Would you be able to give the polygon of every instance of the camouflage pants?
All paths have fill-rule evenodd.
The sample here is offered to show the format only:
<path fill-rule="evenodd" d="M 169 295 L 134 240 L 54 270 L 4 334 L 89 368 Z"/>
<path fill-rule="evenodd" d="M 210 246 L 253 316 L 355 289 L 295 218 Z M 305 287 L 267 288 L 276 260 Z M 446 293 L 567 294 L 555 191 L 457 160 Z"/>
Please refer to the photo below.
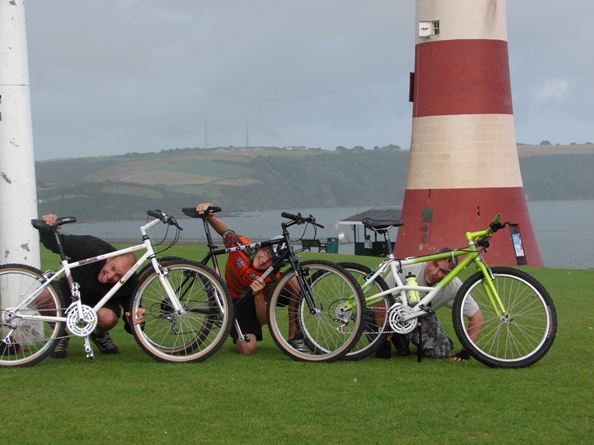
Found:
<path fill-rule="evenodd" d="M 442 324 L 434 314 L 430 314 L 420 319 L 421 325 L 420 334 L 421 332 L 421 346 L 424 356 L 434 358 L 446 358 L 450 356 L 453 349 L 453 341 L 446 334 Z M 417 329 L 405 336 L 419 348 L 419 330 Z"/>

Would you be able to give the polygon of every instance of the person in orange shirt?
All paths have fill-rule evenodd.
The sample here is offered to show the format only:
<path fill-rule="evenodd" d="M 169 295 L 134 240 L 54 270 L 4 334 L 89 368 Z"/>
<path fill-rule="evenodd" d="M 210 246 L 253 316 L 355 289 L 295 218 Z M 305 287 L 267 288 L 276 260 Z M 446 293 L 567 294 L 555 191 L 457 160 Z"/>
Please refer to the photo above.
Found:
<path fill-rule="evenodd" d="M 225 268 L 225 279 L 234 302 L 237 303 L 247 291 L 251 290 L 253 297 L 248 299 L 240 305 L 236 305 L 236 319 L 243 334 L 249 341 L 241 341 L 234 325 L 231 334 L 239 352 L 246 354 L 254 353 L 256 349 L 256 341 L 262 341 L 262 326 L 267 324 L 266 309 L 267 295 L 271 288 L 270 284 L 279 274 L 271 274 L 264 279 L 260 278 L 266 270 L 272 265 L 274 253 L 270 245 L 247 253 L 240 251 L 229 253 Z M 249 240 L 233 231 L 225 222 L 218 218 L 213 213 L 206 218 L 211 227 L 223 238 L 223 243 L 227 249 L 239 245 L 250 244 Z M 292 338 L 289 342 L 294 349 L 305 353 L 309 352 L 303 340 L 298 337 L 294 325 Z M 200 203 L 196 209 L 200 215 L 213 205 L 209 203 Z"/>

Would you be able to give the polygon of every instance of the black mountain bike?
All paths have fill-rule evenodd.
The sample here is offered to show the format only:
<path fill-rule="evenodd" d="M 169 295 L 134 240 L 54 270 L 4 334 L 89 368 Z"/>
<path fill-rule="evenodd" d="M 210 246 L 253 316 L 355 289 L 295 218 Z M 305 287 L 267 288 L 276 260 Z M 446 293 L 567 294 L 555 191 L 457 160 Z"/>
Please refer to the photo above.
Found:
<path fill-rule="evenodd" d="M 211 260 L 213 269 L 220 274 L 217 256 L 239 251 L 247 252 L 261 247 L 272 246 L 275 252 L 272 264 L 261 277 L 265 278 L 282 270 L 281 275 L 274 282 L 267 300 L 267 317 L 269 329 L 273 340 L 284 353 L 297 361 L 328 362 L 337 360 L 345 356 L 358 341 L 361 334 L 365 309 L 365 304 L 360 286 L 350 273 L 337 264 L 324 260 L 301 261 L 294 251 L 292 241 L 288 230 L 290 226 L 308 224 L 320 227 L 313 216 L 305 217 L 282 212 L 281 216 L 289 221 L 281 223 L 282 236 L 272 239 L 224 249 L 220 249 L 214 245 L 207 220 L 208 214 L 222 211 L 219 207 L 211 207 L 203 214 L 198 214 L 195 208 L 182 208 L 183 213 L 190 217 L 202 219 L 209 250 L 202 263 L 206 264 Z M 289 341 L 296 337 L 304 340 L 308 348 L 308 352 L 301 352 L 294 348 Z M 248 291 L 236 304 L 239 311 L 243 300 L 252 296 Z M 349 302 L 349 310 L 343 310 L 344 302 Z"/>

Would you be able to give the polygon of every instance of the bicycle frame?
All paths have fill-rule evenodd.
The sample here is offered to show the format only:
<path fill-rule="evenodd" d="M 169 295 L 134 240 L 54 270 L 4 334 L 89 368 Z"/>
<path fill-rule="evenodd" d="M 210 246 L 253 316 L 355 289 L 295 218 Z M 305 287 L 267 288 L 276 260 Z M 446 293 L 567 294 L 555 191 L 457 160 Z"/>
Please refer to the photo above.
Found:
<path fill-rule="evenodd" d="M 240 251 L 247 252 L 253 249 L 277 245 L 286 244 L 288 247 L 286 251 L 276 257 L 270 267 L 262 274 L 260 278 L 265 279 L 282 265 L 283 262 L 288 261 L 292 269 L 297 271 L 299 267 L 299 263 L 292 248 L 288 228 L 296 223 L 296 221 L 290 221 L 286 223 L 281 223 L 282 229 L 282 238 L 251 243 L 230 248 L 220 249 L 215 249 L 213 244 L 209 226 L 205 218 L 203 221 L 204 227 L 206 235 L 209 251 L 202 261 L 205 265 L 211 259 L 216 273 L 220 275 L 220 270 L 216 256 Z M 295 274 L 302 289 L 306 289 L 305 295 L 305 299 L 308 304 L 310 311 L 315 311 L 314 307 L 313 298 L 306 282 L 302 278 L 300 274 Z"/>
<path fill-rule="evenodd" d="M 501 228 L 499 223 L 500 215 L 497 215 L 488 229 L 476 232 L 466 232 L 465 237 L 467 241 L 468 247 L 451 251 L 401 259 L 395 258 L 392 253 L 379 265 L 377 271 L 366 278 L 361 287 L 364 292 L 373 284 L 378 277 L 384 277 L 391 274 L 395 281 L 395 286 L 385 291 L 366 297 L 366 305 L 371 306 L 382 301 L 384 296 L 391 294 L 398 295 L 395 305 L 404 305 L 409 306 L 406 294 L 407 290 L 414 290 L 426 293 L 424 297 L 413 307 L 408 315 L 400 317 L 403 322 L 425 315 L 432 312 L 429 305 L 436 295 L 474 261 L 477 270 L 485 276 L 484 286 L 494 310 L 500 317 L 505 316 L 507 312 L 492 282 L 493 278 L 488 268 L 484 263 L 478 248 L 482 240 L 489 238 L 493 232 Z M 429 262 L 438 260 L 459 258 L 465 256 L 440 282 L 433 286 L 409 286 L 403 282 L 398 273 L 403 266 Z M 385 239 L 389 246 L 389 238 Z M 348 305 L 344 307 L 348 310 Z M 391 308 L 386 312 L 390 312 Z"/>
<path fill-rule="evenodd" d="M 305 222 L 319 226 L 312 217 L 306 218 L 289 214 L 283 212 L 281 216 L 291 219 L 291 221 L 281 223 L 282 231 L 282 237 L 277 239 L 261 241 L 229 248 L 219 249 L 215 249 L 210 231 L 210 227 L 205 216 L 202 216 L 211 212 L 215 213 L 221 211 L 220 207 L 214 207 L 207 209 L 204 215 L 199 215 L 194 208 L 183 208 L 182 212 L 188 216 L 195 218 L 197 217 L 202 219 L 204 230 L 207 240 L 209 251 L 201 262 L 206 265 L 210 261 L 212 261 L 216 274 L 221 275 L 220 267 L 217 260 L 217 256 L 240 251 L 249 252 L 250 250 L 265 247 L 286 244 L 287 248 L 283 253 L 278 254 L 269 268 L 262 274 L 260 278 L 265 279 L 276 270 L 279 270 L 284 262 L 288 262 L 292 270 L 296 271 L 296 278 L 302 291 L 309 311 L 313 314 L 319 311 L 317 307 L 309 285 L 299 272 L 300 270 L 299 262 L 293 250 L 289 233 L 288 228 L 293 225 Z M 235 320 L 235 325 L 238 335 L 239 341 L 249 341 L 249 339 L 242 334 L 239 324 Z M 249 290 L 242 298 L 249 294 Z"/>
<path fill-rule="evenodd" d="M 78 315 L 82 320 L 82 305 L 78 289 L 78 283 L 73 282 L 71 270 L 89 264 L 144 249 L 146 251 L 129 270 L 92 309 L 95 315 L 130 278 L 143 263 L 150 259 L 151 263 L 159 277 L 167 295 L 176 311 L 185 312 L 159 265 L 151 241 L 146 232 L 151 228 L 163 221 L 156 219 L 140 227 L 143 238 L 143 243 L 90 258 L 69 263 L 62 254 L 61 267 L 54 271 L 49 271 L 44 274 L 47 279 L 36 291 L 18 305 L 15 310 L 22 309 L 36 300 L 50 284 L 65 275 L 68 281 L 72 296 L 73 302 L 66 311 L 67 314 L 73 307 L 77 307 Z M 28 320 L 35 320 L 51 322 L 58 321 L 67 322 L 68 316 L 51 316 L 20 314 L 20 318 Z"/>

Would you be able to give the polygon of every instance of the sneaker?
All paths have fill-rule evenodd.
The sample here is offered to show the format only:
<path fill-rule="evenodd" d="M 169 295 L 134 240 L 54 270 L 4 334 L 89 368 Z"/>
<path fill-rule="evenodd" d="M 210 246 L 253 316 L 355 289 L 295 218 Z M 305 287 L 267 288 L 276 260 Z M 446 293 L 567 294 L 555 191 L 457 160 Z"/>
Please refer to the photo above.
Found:
<path fill-rule="evenodd" d="M 296 338 L 297 339 L 292 339 L 288 341 L 289 345 L 298 352 L 304 354 L 309 354 L 310 352 L 305 343 L 302 339 L 298 339 Z"/>
<path fill-rule="evenodd" d="M 396 334 L 392 336 L 392 342 L 396 349 L 395 356 L 409 356 L 411 352 L 410 353 L 409 341 L 405 335 L 400 334 Z"/>
<path fill-rule="evenodd" d="M 98 336 L 92 332 L 89 337 L 92 342 L 98 347 L 101 354 L 119 354 L 119 350 L 117 346 L 113 342 L 108 332 L 105 332 L 102 336 Z"/>
<path fill-rule="evenodd" d="M 65 358 L 67 355 L 67 350 L 69 341 L 69 337 L 64 337 L 59 340 L 57 345 L 53 352 L 50 355 L 50 357 L 55 358 Z"/>
<path fill-rule="evenodd" d="M 383 343 L 375 352 L 375 356 L 378 358 L 383 359 L 390 359 L 392 351 L 391 350 L 391 343 L 389 340 L 384 342 Z"/>

